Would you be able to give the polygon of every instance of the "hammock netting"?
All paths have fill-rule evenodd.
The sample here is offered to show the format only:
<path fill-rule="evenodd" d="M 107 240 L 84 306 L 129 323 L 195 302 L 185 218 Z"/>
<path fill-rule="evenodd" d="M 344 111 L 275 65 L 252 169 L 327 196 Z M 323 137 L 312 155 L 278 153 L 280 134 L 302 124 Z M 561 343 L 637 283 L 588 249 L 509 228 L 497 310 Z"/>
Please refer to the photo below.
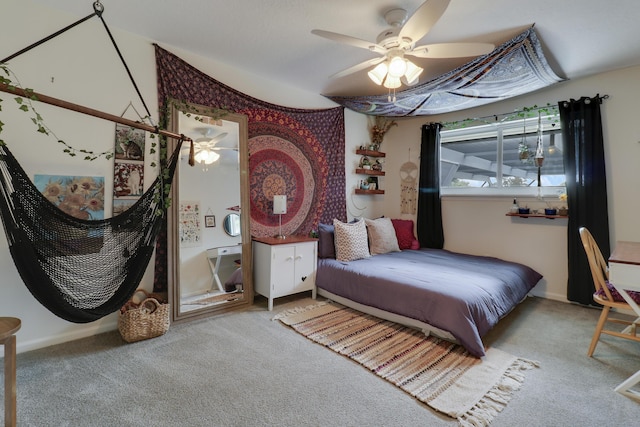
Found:
<path fill-rule="evenodd" d="M 120 309 L 134 293 L 140 282 L 153 252 L 155 239 L 162 225 L 164 210 L 165 189 L 171 183 L 179 155 L 180 143 L 169 160 L 167 167 L 168 174 L 160 174 L 145 193 L 127 210 L 119 215 L 103 220 L 84 220 L 76 218 L 59 209 L 38 190 L 6 146 L 0 144 L 0 211 L 11 254 L 20 276 L 29 290 L 38 301 L 57 316 L 74 323 L 87 323 L 101 318 Z"/>

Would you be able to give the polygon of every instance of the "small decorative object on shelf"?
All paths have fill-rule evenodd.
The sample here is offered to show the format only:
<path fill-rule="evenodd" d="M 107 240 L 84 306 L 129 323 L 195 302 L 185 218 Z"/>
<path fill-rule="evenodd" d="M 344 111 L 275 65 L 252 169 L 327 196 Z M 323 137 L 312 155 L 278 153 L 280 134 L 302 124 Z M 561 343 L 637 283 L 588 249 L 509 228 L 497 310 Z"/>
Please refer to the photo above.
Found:
<path fill-rule="evenodd" d="M 555 215 L 557 214 L 557 210 L 554 208 L 545 208 L 545 215 Z"/>
<path fill-rule="evenodd" d="M 371 163 L 368 157 L 367 156 L 363 156 L 360 160 L 360 168 L 370 170 L 371 168 Z"/>
<path fill-rule="evenodd" d="M 558 215 L 563 216 L 568 216 L 568 208 L 564 207 L 560 207 L 562 208 L 558 209 Z"/>
<path fill-rule="evenodd" d="M 514 197 L 512 206 L 510 210 L 510 213 L 518 213 L 519 207 L 517 203 L 517 198 L 516 200 Z"/>

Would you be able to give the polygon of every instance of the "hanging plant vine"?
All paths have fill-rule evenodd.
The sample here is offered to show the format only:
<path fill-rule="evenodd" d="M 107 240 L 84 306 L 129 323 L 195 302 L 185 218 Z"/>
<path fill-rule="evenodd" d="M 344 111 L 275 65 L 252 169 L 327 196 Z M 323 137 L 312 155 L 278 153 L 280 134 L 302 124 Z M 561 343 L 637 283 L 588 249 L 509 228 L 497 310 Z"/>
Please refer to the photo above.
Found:
<path fill-rule="evenodd" d="M 448 130 L 464 128 L 474 123 L 493 124 L 500 122 L 511 121 L 519 119 L 534 117 L 540 112 L 546 116 L 559 116 L 558 106 L 548 103 L 544 106 L 534 105 L 530 107 L 523 107 L 520 109 L 510 113 L 474 118 L 468 118 L 458 121 L 442 122 L 442 126 Z M 556 118 L 552 123 L 556 123 L 560 120 Z"/>

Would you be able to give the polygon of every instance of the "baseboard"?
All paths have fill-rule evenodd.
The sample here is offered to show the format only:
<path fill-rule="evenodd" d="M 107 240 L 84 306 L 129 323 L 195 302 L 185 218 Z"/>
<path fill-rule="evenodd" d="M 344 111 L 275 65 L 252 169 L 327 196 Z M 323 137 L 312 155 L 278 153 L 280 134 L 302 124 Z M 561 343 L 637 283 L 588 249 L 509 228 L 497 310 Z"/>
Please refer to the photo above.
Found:
<path fill-rule="evenodd" d="M 89 324 L 73 331 L 59 334 L 40 339 L 38 339 L 27 341 L 17 340 L 16 352 L 20 353 L 47 347 L 96 335 L 103 333 L 112 331 L 117 329 L 117 317 L 113 321 L 101 322 L 98 324 Z"/>

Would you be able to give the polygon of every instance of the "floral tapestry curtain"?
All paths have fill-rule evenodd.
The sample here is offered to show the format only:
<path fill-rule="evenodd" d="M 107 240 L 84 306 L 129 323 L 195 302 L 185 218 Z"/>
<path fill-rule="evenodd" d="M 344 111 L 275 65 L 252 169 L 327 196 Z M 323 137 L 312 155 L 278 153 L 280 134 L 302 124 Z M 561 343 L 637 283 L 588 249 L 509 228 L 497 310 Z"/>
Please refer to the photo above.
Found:
<path fill-rule="evenodd" d="M 458 68 L 431 80 L 397 92 L 395 101 L 390 101 L 387 94 L 367 96 L 328 96 L 328 98 L 354 111 L 371 115 L 396 116 L 421 116 L 438 114 L 480 106 L 538 90 L 564 80 L 555 74 L 547 62 L 540 42 L 533 26 L 485 55 L 478 57 Z"/>
<path fill-rule="evenodd" d="M 607 260 L 610 254 L 610 247 L 604 146 L 600 107 L 603 98 L 598 95 L 592 98 L 585 97 L 575 100 L 558 102 L 564 143 L 564 163 L 569 210 L 568 227 L 568 279 L 567 296 L 568 300 L 587 305 L 594 305 L 592 295 L 595 290 L 587 258 L 579 234 L 579 227 L 586 227 L 590 231 Z"/>
<path fill-rule="evenodd" d="M 331 223 L 334 218 L 346 220 L 345 147 L 344 107 L 324 109 L 299 109 L 276 105 L 252 97 L 225 85 L 200 71 L 173 54 L 155 45 L 159 109 L 164 111 L 169 99 L 218 108 L 225 108 L 248 117 L 249 172 L 251 229 L 252 236 L 267 236 L 277 234 L 279 217 L 273 214 L 273 194 L 287 194 L 287 214 L 282 215 L 282 229 L 285 234 L 307 234 L 321 223 Z M 154 290 L 158 292 L 166 290 L 166 232 L 159 237 L 156 247 L 156 265 Z M 269 188 L 269 183 L 276 183 L 278 188 Z"/>

